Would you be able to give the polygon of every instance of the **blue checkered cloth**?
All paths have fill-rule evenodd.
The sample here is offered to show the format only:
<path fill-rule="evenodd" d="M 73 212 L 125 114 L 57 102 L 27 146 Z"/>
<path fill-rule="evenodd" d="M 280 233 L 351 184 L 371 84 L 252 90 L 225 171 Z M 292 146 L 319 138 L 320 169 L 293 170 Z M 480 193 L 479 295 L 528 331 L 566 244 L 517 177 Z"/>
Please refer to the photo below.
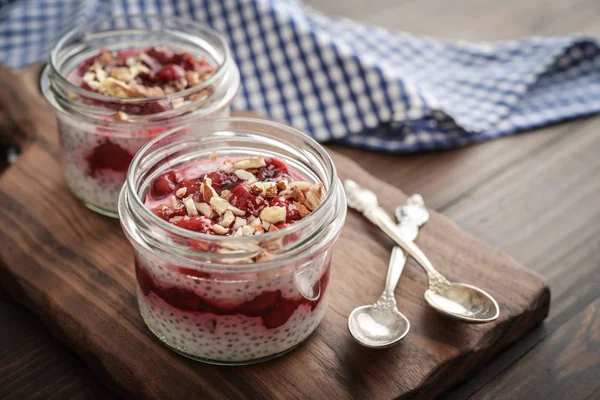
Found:
<path fill-rule="evenodd" d="M 296 0 L 52 0 L 22 1 L 0 0 L 0 61 L 18 67 L 46 58 L 53 43 L 70 27 L 102 15 L 118 15 L 130 13 L 154 13 L 187 17 L 206 23 L 224 34 L 229 41 L 242 75 L 242 87 L 234 103 L 236 109 L 250 109 L 287 123 L 308 133 L 319 141 L 336 141 L 364 148 L 395 152 L 411 152 L 460 146 L 600 111 L 600 48 L 595 40 L 583 37 L 533 38 L 495 44 L 474 44 L 445 42 L 362 25 L 348 20 L 328 17 L 306 7 Z"/>

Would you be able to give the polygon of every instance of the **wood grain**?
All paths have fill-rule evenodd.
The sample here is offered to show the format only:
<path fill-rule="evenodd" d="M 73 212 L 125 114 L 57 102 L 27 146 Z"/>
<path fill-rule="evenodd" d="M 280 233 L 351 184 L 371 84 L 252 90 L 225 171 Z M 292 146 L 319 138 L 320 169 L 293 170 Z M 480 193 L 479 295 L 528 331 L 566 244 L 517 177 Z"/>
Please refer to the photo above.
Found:
<path fill-rule="evenodd" d="M 127 396 L 150 398 L 187 398 L 193 393 L 208 398 L 306 398 L 385 398 L 403 396 L 427 398 L 444 392 L 489 360 L 495 354 L 540 323 L 549 309 L 549 292 L 543 280 L 498 251 L 466 234 L 448 219 L 434 212 L 417 241 L 450 280 L 468 281 L 487 288 L 503 308 L 501 318 L 495 323 L 477 326 L 467 325 L 445 319 L 427 308 L 422 298 L 426 278 L 411 260 L 400 284 L 399 299 L 403 311 L 412 322 L 411 334 L 400 345 L 383 352 L 368 351 L 354 344 L 346 331 L 346 318 L 354 306 L 372 301 L 378 293 L 382 283 L 391 243 L 359 215 L 351 213 L 335 249 L 330 307 L 327 317 L 309 342 L 289 356 L 261 365 L 231 369 L 207 366 L 183 359 L 168 350 L 152 338 L 139 316 L 134 297 L 135 281 L 130 247 L 117 222 L 92 213 L 69 194 L 54 153 L 34 142 L 0 179 L 0 222 L 12 229 L 0 231 L 0 240 L 8 245 L 0 250 L 2 284 L 12 296 L 34 311 L 58 336 L 72 347 L 108 385 Z M 375 179 L 347 158 L 332 152 L 341 177 L 351 177 L 379 193 L 384 207 L 390 211 L 406 197 L 392 186 Z M 229 385 L 214 385 L 227 379 Z"/>
<path fill-rule="evenodd" d="M 576 168 L 560 169 L 560 163 L 578 158 L 585 149 L 581 141 L 600 126 L 600 118 L 594 117 L 584 121 L 579 120 L 461 149 L 410 156 L 392 156 L 340 147 L 334 149 L 349 156 L 372 174 L 407 193 L 422 193 L 430 207 L 442 210 L 468 231 L 501 248 L 547 278 L 554 295 L 552 308 L 547 322 L 494 359 L 476 376 L 453 391 L 451 399 L 469 398 L 474 392 L 493 393 L 496 398 L 522 398 L 511 387 L 523 388 L 530 379 L 535 382 L 528 393 L 536 399 L 536 390 L 558 400 L 562 383 L 546 372 L 553 368 L 554 356 L 538 357 L 525 368 L 518 368 L 528 355 L 547 342 L 557 329 L 569 331 L 562 346 L 568 344 L 581 328 L 580 324 L 572 322 L 591 302 L 587 290 L 580 295 L 575 282 L 580 281 L 598 282 L 600 244 L 597 239 L 600 222 L 596 212 L 600 193 L 595 189 L 583 196 L 571 197 L 554 186 L 561 181 L 569 181 Z M 496 2 L 457 0 L 450 3 L 437 0 L 387 0 L 332 2 L 304 1 L 329 14 L 344 16 L 394 29 L 446 39 L 485 40 L 512 39 L 525 35 L 582 33 L 600 36 L 600 25 L 596 22 L 600 4 L 594 0 L 543 0 Z M 71 382 L 87 388 L 94 379 L 79 372 L 85 366 L 62 351 L 62 357 L 52 356 L 62 347 L 45 335 L 39 335 L 39 326 L 29 329 L 34 314 L 0 297 L 3 308 L 12 311 L 0 313 L 0 326 L 19 325 L 18 333 L 3 335 L 3 346 L 16 349 L 9 354 L 3 351 L 0 363 L 17 367 L 19 374 L 46 375 L 47 379 L 21 386 L 13 385 L 13 399 L 48 398 Z M 569 143 L 574 147 L 549 171 L 538 170 L 536 176 L 538 191 L 519 184 L 520 178 L 528 175 L 530 168 L 553 154 L 562 152 L 562 147 Z M 516 190 L 520 199 L 518 211 L 497 212 L 491 201 L 481 216 L 468 212 L 488 196 L 506 203 Z M 547 200 L 558 202 L 561 209 L 577 210 L 576 222 L 569 230 L 577 234 L 564 236 L 565 215 L 554 213 L 545 214 L 542 205 Z M 597 399 L 600 388 L 600 379 L 579 379 L 575 372 L 571 377 Z M 589 184 L 597 185 L 600 173 L 587 169 L 587 181 L 569 188 L 577 192 Z M 106 391 L 94 390 L 72 396 L 78 398 L 104 398 Z M 522 224 L 531 229 L 531 235 L 514 242 L 511 235 L 518 234 Z M 26 84 L 36 86 L 36 73 L 31 69 L 23 72 Z M 56 369 L 39 368 L 44 357 L 51 357 Z M 569 394 L 569 399 L 587 398 L 582 390 Z M 33 338 L 25 348 L 18 345 L 25 335 Z M 509 171 L 515 182 L 507 186 L 503 175 Z M 8 380 L 0 380 L 0 399 L 6 396 L 4 383 Z M 479 193 L 476 188 L 485 183 L 488 190 Z M 568 239 L 558 245 L 555 236 Z M 543 228 L 537 226 L 539 218 L 545 223 Z M 506 224 L 512 227 L 498 234 Z M 598 348 L 597 342 L 592 342 L 590 348 Z M 0 135 L 7 130 L 0 124 Z M 33 360 L 28 363 L 18 363 L 19 360 Z M 485 224 L 490 217 L 494 224 Z M 562 292 L 559 302 L 554 298 Z M 596 366 L 595 378 L 600 374 Z M 536 240 L 540 233 L 544 239 Z"/>

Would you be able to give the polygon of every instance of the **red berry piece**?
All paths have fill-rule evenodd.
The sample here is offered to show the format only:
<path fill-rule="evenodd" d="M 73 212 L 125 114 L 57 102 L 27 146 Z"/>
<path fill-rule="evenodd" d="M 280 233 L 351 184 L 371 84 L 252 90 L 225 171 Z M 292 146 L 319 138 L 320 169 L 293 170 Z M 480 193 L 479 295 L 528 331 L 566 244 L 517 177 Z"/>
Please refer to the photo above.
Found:
<path fill-rule="evenodd" d="M 150 49 L 146 51 L 146 54 L 163 64 L 174 63 L 175 53 L 171 49 L 161 46 L 159 47 L 155 47 Z"/>
<path fill-rule="evenodd" d="M 174 221 L 174 225 L 189 230 L 197 232 L 205 233 L 209 233 L 212 224 L 211 220 L 205 217 L 201 216 L 195 216 L 197 217 L 185 218 L 181 219 L 175 222 Z"/>
<path fill-rule="evenodd" d="M 186 188 L 186 196 L 192 195 L 199 192 L 200 188 L 201 182 L 197 180 L 193 180 L 185 179 L 180 183 L 180 188 Z"/>
<path fill-rule="evenodd" d="M 244 184 L 240 184 L 231 189 L 232 194 L 229 200 L 230 204 L 240 209 L 250 213 L 256 217 L 260 212 L 267 204 L 264 198 L 252 194 Z"/>
<path fill-rule="evenodd" d="M 175 82 L 185 78 L 185 70 L 178 65 L 174 64 L 167 64 L 158 71 L 155 76 L 155 80 L 159 82 L 168 83 Z"/>
<path fill-rule="evenodd" d="M 166 197 L 177 189 L 178 185 L 176 173 L 174 171 L 170 171 L 155 179 L 152 183 L 150 190 L 150 194 L 153 198 L 158 200 Z"/>

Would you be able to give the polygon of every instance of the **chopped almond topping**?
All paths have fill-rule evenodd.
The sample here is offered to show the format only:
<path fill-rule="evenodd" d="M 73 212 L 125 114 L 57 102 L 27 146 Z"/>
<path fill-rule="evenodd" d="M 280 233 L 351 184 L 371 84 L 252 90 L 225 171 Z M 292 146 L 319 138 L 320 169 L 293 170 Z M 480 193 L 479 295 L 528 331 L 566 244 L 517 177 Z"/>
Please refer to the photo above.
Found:
<path fill-rule="evenodd" d="M 195 71 L 186 71 L 186 78 L 188 83 L 190 87 L 196 86 L 203 82 L 206 79 L 202 79 L 202 78 L 199 72 Z"/>
<path fill-rule="evenodd" d="M 271 207 L 266 207 L 261 211 L 260 216 L 261 220 L 266 221 L 273 224 L 286 221 L 286 208 L 279 206 L 273 206 Z"/>
<path fill-rule="evenodd" d="M 320 205 L 322 197 L 322 186 L 320 183 L 313 185 L 306 195 L 306 198 L 311 205 L 313 210 L 317 208 Z"/>
<path fill-rule="evenodd" d="M 298 202 L 294 201 L 293 203 L 302 218 L 303 218 L 311 213 L 310 212 L 305 206 Z"/>
<path fill-rule="evenodd" d="M 229 210 L 231 210 L 234 215 L 239 216 L 243 216 L 247 213 L 246 212 L 232 205 L 229 205 Z"/>
<path fill-rule="evenodd" d="M 176 196 L 179 198 L 183 198 L 187 192 L 187 188 L 185 187 L 181 188 L 179 188 L 176 192 Z"/>
<path fill-rule="evenodd" d="M 276 186 L 279 191 L 282 191 L 288 189 L 288 186 L 286 182 L 284 181 L 280 181 L 278 182 L 277 182 Z"/>
<path fill-rule="evenodd" d="M 223 215 L 223 217 L 221 221 L 221 225 L 225 227 L 228 227 L 234 222 L 235 218 L 234 214 L 229 210 L 227 210 Z"/>
<path fill-rule="evenodd" d="M 213 209 L 209 204 L 205 203 L 200 203 L 196 202 L 195 205 L 196 209 L 203 215 L 209 218 L 213 218 L 217 215 Z"/>
<path fill-rule="evenodd" d="M 129 68 L 123 67 L 117 67 L 119 68 L 115 68 L 111 71 L 110 76 L 116 79 L 126 82 L 132 81 L 135 77 L 136 75 L 138 75 L 133 73 L 138 71 L 137 70 L 133 70 Z"/>
<path fill-rule="evenodd" d="M 118 111 L 115 115 L 115 120 L 122 122 L 126 122 L 129 121 L 129 115 L 121 111 Z"/>
<path fill-rule="evenodd" d="M 200 189 L 203 195 L 203 201 L 209 203 L 212 197 L 218 197 L 217 193 L 216 192 L 212 186 L 212 179 L 208 177 L 205 177 Z"/>
<path fill-rule="evenodd" d="M 237 169 L 239 170 L 235 170 L 234 173 L 237 177 L 243 180 L 249 181 L 253 181 L 256 180 L 256 176 L 253 174 L 247 171 L 242 169 Z"/>
<path fill-rule="evenodd" d="M 255 233 L 255 228 L 249 225 L 245 225 L 243 226 L 242 227 L 242 234 L 245 236 L 249 236 Z"/>
<path fill-rule="evenodd" d="M 189 101 L 187 101 L 182 98 L 176 98 L 171 101 L 171 106 L 172 104 L 173 109 L 176 109 L 186 105 L 191 104 L 191 102 Z"/>
<path fill-rule="evenodd" d="M 247 220 L 243 218 L 237 217 L 236 216 L 235 221 L 233 227 L 234 230 L 246 225 L 247 225 Z"/>
<path fill-rule="evenodd" d="M 252 157 L 250 158 L 238 161 L 234 164 L 234 168 L 247 170 L 249 169 L 258 168 L 266 166 L 265 160 L 261 157 Z"/>
<path fill-rule="evenodd" d="M 179 207 L 179 203 L 176 197 L 172 195 L 171 198 L 171 202 L 172 208 L 177 208 Z"/>
<path fill-rule="evenodd" d="M 217 197 L 213 197 L 210 199 L 210 203 L 219 215 L 223 215 L 228 209 L 230 204 L 227 200 Z"/>
<path fill-rule="evenodd" d="M 250 187 L 250 192 L 255 195 L 261 195 L 264 189 L 262 182 L 254 182 Z"/>
<path fill-rule="evenodd" d="M 191 216 L 196 216 L 198 215 L 198 211 L 194 202 L 192 198 L 191 197 L 187 197 L 187 198 L 183 200 L 188 216 L 193 217 Z"/>
<path fill-rule="evenodd" d="M 227 234 L 229 231 L 229 229 L 218 224 L 214 224 L 213 226 L 212 224 L 212 230 L 216 233 L 222 235 Z"/>
<path fill-rule="evenodd" d="M 224 200 L 229 200 L 229 199 L 231 196 L 232 192 L 229 190 L 223 190 L 221 193 L 221 198 L 226 199 Z"/>
<path fill-rule="evenodd" d="M 271 199 L 277 196 L 278 192 L 276 185 L 274 183 L 270 183 L 272 184 L 267 187 L 266 187 L 263 193 L 263 196 L 267 199 Z"/>
<path fill-rule="evenodd" d="M 263 224 L 260 218 L 255 218 L 250 224 L 255 230 L 255 234 L 261 234 L 265 231 L 264 230 Z"/>
<path fill-rule="evenodd" d="M 307 182 L 301 181 L 297 182 L 293 182 L 289 185 L 293 188 L 296 187 L 302 191 L 306 191 L 310 189 L 310 185 Z"/>
<path fill-rule="evenodd" d="M 236 231 L 234 235 L 232 236 L 236 237 L 243 236 L 242 227 L 239 227 Z"/>
<path fill-rule="evenodd" d="M 267 231 L 271 232 L 279 230 L 275 225 L 270 225 L 269 230 Z"/>

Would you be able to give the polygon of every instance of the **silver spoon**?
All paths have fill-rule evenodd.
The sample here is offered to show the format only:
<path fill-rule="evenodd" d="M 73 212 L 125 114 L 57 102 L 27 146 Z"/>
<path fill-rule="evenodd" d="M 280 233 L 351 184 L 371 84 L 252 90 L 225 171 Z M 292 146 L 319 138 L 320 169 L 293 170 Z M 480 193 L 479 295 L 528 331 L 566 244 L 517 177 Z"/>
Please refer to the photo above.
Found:
<path fill-rule="evenodd" d="M 410 324 L 406 317 L 397 310 L 394 294 L 395 288 L 406 263 L 406 256 L 400 248 L 395 246 L 392 252 L 384 291 L 375 304 L 356 308 L 350 315 L 348 321 L 348 327 L 351 334 L 357 341 L 367 347 L 376 348 L 388 347 L 396 343 L 406 336 L 410 328 Z M 429 215 L 424 205 L 422 197 L 418 195 L 413 195 L 402 205 L 397 208 L 399 233 L 408 241 L 414 241 L 418 234 L 418 228 L 428 220 Z"/>
<path fill-rule="evenodd" d="M 376 195 L 372 192 L 362 188 L 355 181 L 345 180 L 344 185 L 347 196 L 348 206 L 360 212 L 368 219 L 376 225 L 419 263 L 427 273 L 428 277 L 429 287 L 424 296 L 427 303 L 437 311 L 449 317 L 470 323 L 485 323 L 493 321 L 499 317 L 499 307 L 495 299 L 485 291 L 472 285 L 461 283 L 451 283 L 435 269 L 429 260 L 415 243 L 403 239 L 390 216 L 379 206 Z"/>
<path fill-rule="evenodd" d="M 367 347 L 374 348 L 383 348 L 391 346 L 404 338 L 409 331 L 410 327 L 410 323 L 406 317 L 398 311 L 394 291 L 405 265 L 406 257 L 399 247 L 394 247 L 392 253 L 389 264 L 385 287 L 384 291 L 374 304 L 362 306 L 353 310 L 348 319 L 348 328 L 351 334 L 358 342 Z"/>

